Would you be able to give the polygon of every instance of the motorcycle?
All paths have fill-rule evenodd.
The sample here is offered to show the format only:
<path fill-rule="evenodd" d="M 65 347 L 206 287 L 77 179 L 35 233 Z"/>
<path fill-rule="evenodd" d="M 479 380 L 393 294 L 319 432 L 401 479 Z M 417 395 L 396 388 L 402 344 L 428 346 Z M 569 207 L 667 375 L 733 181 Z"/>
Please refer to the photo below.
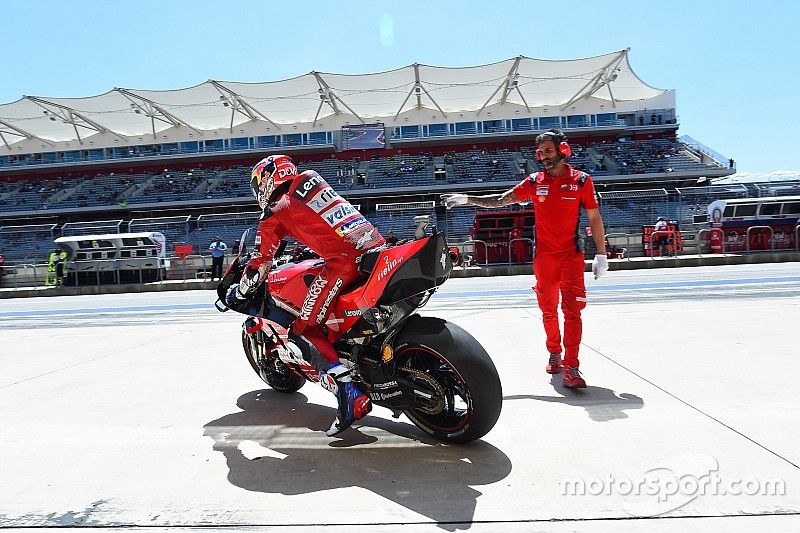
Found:
<path fill-rule="evenodd" d="M 419 428 L 441 441 L 452 443 L 466 443 L 480 438 L 490 431 L 498 419 L 502 404 L 502 388 L 497 370 L 489 355 L 478 341 L 462 328 L 445 320 L 416 313 L 449 277 L 452 270 L 452 258 L 443 236 L 434 229 L 432 235 L 418 234 L 418 238 L 363 253 L 358 264 L 362 278 L 351 286 L 342 288 L 340 297 L 326 317 L 327 334 L 343 363 L 350 368 L 355 384 L 370 397 L 373 404 L 389 408 L 396 419 L 403 413 Z M 250 255 L 242 253 L 229 267 L 218 288 L 217 308 L 222 312 L 230 308 L 250 316 L 243 325 L 242 342 L 245 355 L 256 374 L 274 390 L 286 393 L 297 392 L 307 381 L 320 382 L 320 374 L 291 340 L 290 325 L 299 314 L 310 285 L 325 263 L 319 258 L 293 260 L 275 267 L 268 273 L 266 286 L 259 289 L 254 296 L 237 306 L 226 302 L 228 288 L 239 280 Z M 240 242 L 244 243 L 250 230 L 246 230 Z"/>

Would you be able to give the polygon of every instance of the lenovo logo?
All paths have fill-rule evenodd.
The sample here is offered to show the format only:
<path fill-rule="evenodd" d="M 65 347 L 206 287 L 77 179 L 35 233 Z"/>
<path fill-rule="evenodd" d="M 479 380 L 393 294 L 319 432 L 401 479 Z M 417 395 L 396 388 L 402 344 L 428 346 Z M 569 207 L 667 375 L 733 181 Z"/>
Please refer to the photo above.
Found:
<path fill-rule="evenodd" d="M 323 179 L 318 173 L 314 173 L 302 180 L 295 191 L 295 194 L 301 199 L 305 199 L 311 191 L 319 185 L 325 183 L 324 177 Z"/>

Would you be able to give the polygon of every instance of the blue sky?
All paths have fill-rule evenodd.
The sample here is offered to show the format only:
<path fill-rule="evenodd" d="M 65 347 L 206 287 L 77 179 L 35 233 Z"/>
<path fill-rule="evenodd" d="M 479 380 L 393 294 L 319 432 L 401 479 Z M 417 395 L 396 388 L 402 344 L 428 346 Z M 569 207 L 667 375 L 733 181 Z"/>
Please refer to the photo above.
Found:
<path fill-rule="evenodd" d="M 296 2 L 228 1 L 48 1 L 4 1 L 0 17 L 5 51 L 0 76 L 0 103 L 12 102 L 24 95 L 72 97 L 100 94 L 116 86 L 143 89 L 169 89 L 189 86 L 211 79 L 243 81 L 272 81 L 311 72 L 366 73 L 393 69 L 416 62 L 441 66 L 466 66 L 502 60 L 519 55 L 545 59 L 567 59 L 598 55 L 630 47 L 630 62 L 635 72 L 650 86 L 676 90 L 680 130 L 725 155 L 736 159 L 740 171 L 800 170 L 800 119 L 792 114 L 800 112 L 800 2 L 773 0 L 767 3 L 716 0 L 524 2 L 504 1 L 392 1 L 304 2 L 301 9 Z"/>

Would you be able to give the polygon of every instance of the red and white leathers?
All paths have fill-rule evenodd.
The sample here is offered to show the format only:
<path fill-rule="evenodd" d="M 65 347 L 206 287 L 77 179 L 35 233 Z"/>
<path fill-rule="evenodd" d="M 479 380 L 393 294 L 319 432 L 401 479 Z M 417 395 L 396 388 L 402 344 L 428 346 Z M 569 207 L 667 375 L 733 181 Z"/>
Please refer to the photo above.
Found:
<path fill-rule="evenodd" d="M 325 260 L 324 267 L 310 285 L 299 316 L 292 326 L 294 332 L 307 338 L 330 364 L 337 363 L 339 359 L 335 350 L 324 334 L 328 311 L 333 305 L 340 292 L 359 277 L 356 259 L 366 251 L 384 244 L 384 239 L 374 226 L 343 198 L 316 171 L 305 171 L 294 179 L 287 192 L 272 200 L 264 209 L 258 228 L 258 234 L 256 243 L 260 256 L 250 260 L 249 269 L 260 269 L 258 279 L 266 279 L 266 271 L 282 239 L 287 236 L 291 236 L 307 245 Z"/>
<path fill-rule="evenodd" d="M 518 201 L 531 201 L 534 207 L 536 250 L 534 259 L 535 291 L 543 317 L 547 350 L 552 354 L 560 354 L 562 342 L 557 311 L 560 291 L 562 311 L 564 315 L 564 365 L 570 367 L 579 367 L 578 354 L 582 331 L 581 311 L 586 305 L 586 294 L 584 280 L 584 259 L 579 228 L 580 208 L 593 209 L 598 207 L 593 184 L 590 175 L 567 166 L 561 177 L 554 177 L 545 172 L 539 172 L 528 176 L 512 190 Z"/>

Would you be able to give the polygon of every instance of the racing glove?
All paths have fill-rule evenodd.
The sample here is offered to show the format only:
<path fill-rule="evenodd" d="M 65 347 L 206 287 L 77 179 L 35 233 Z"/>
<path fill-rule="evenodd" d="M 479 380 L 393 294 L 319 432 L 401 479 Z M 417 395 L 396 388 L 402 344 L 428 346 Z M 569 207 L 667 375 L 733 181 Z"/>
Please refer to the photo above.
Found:
<path fill-rule="evenodd" d="M 592 266 L 592 270 L 595 279 L 597 279 L 604 275 L 608 270 L 608 263 L 606 255 L 596 254 L 593 261 Z"/>
<path fill-rule="evenodd" d="M 468 200 L 467 195 L 463 194 L 452 194 L 448 195 L 443 195 L 442 197 L 445 204 L 448 209 L 459 206 L 468 204 Z"/>
<path fill-rule="evenodd" d="M 265 261 L 262 256 L 257 256 L 250 259 L 242 274 L 241 278 L 238 284 L 232 285 L 231 289 L 235 289 L 233 296 L 239 300 L 243 300 L 253 293 L 266 278 L 266 274 L 272 261 Z"/>

